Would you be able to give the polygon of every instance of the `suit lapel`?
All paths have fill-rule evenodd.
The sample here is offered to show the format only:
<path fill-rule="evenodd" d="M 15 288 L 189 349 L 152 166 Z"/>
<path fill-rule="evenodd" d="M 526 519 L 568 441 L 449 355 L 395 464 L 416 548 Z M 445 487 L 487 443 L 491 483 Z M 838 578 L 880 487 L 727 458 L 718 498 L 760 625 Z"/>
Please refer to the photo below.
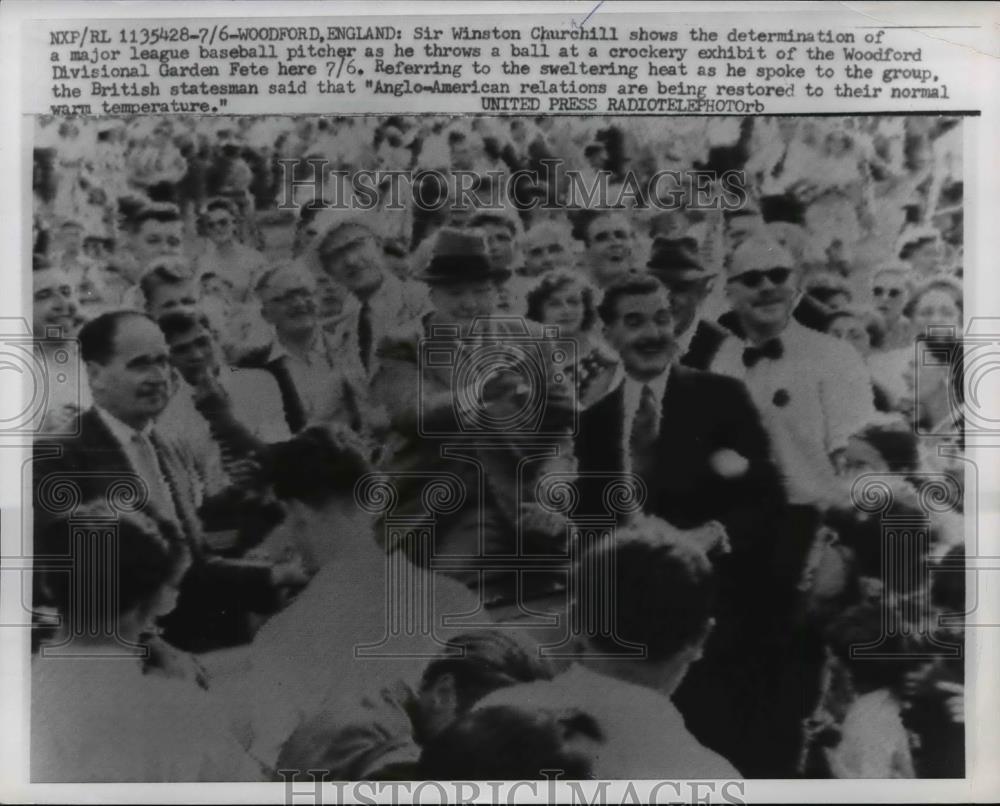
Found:
<path fill-rule="evenodd" d="M 290 371 L 287 365 L 287 356 L 282 356 L 266 363 L 267 368 L 275 378 L 281 395 L 285 416 L 290 432 L 294 434 L 300 431 L 304 428 L 306 421 L 305 407 L 296 388 Z"/>

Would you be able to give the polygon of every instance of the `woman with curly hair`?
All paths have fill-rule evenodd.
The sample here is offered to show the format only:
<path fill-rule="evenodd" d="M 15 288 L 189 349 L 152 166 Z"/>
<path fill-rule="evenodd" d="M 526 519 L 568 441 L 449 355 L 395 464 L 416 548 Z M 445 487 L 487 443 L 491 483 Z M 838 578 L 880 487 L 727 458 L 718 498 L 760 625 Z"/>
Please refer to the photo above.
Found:
<path fill-rule="evenodd" d="M 558 328 L 558 339 L 571 339 L 577 344 L 575 369 L 579 404 L 584 409 L 599 399 L 608 391 L 618 365 L 618 358 L 594 327 L 597 320 L 594 288 L 574 274 L 566 271 L 555 271 L 543 275 L 539 282 L 527 295 L 527 317 L 544 325 Z"/>

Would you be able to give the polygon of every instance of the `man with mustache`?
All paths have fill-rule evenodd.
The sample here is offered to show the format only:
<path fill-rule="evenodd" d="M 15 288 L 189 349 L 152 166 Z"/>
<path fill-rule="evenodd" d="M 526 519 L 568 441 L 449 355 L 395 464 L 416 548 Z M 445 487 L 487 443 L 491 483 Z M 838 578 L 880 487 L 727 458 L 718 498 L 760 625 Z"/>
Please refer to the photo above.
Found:
<path fill-rule="evenodd" d="M 710 369 L 745 381 L 768 431 L 791 504 L 813 505 L 822 502 L 835 487 L 838 464 L 850 436 L 874 418 L 874 405 L 870 377 L 859 354 L 850 345 L 801 325 L 791 316 L 800 295 L 801 274 L 790 254 L 776 242 L 754 236 L 737 247 L 728 261 L 726 290 L 732 307 L 732 327 L 739 337 L 722 344 Z"/>
<path fill-rule="evenodd" d="M 234 611 L 268 608 L 275 587 L 294 581 L 287 567 L 227 560 L 214 553 L 205 540 L 198 511 L 202 495 L 190 460 L 174 441 L 159 432 L 155 422 L 170 400 L 171 382 L 168 349 L 160 329 L 147 315 L 136 311 L 108 312 L 85 324 L 78 336 L 94 405 L 81 415 L 79 434 L 68 439 L 36 441 L 33 473 L 35 530 L 43 530 L 60 511 L 54 495 L 46 492 L 51 484 L 73 483 L 81 502 L 96 499 L 115 501 L 115 486 L 137 476 L 146 490 L 145 510 L 175 525 L 177 537 L 189 545 L 194 562 L 182 581 L 180 605 L 169 618 L 164 636 L 171 644 L 193 651 L 213 648 L 244 639 L 232 617 Z"/>
<path fill-rule="evenodd" d="M 769 440 L 744 385 L 733 379 L 676 363 L 675 321 L 669 291 L 655 276 L 641 275 L 622 279 L 607 288 L 599 310 L 608 343 L 619 352 L 624 370 L 609 394 L 582 413 L 575 442 L 582 507 L 601 501 L 601 488 L 608 474 L 630 473 L 641 478 L 645 488 L 644 511 L 682 529 L 693 530 L 715 565 L 720 585 L 716 631 L 706 646 L 704 659 L 695 665 L 676 699 L 690 729 L 701 742 L 728 759 L 748 776 L 756 769 L 751 755 L 764 739 L 760 723 L 751 718 L 736 726 L 726 713 L 751 713 L 762 692 L 756 684 L 738 684 L 741 674 L 766 650 L 767 596 L 756 589 L 771 576 L 775 536 L 785 515 L 785 496 L 771 458 Z"/>

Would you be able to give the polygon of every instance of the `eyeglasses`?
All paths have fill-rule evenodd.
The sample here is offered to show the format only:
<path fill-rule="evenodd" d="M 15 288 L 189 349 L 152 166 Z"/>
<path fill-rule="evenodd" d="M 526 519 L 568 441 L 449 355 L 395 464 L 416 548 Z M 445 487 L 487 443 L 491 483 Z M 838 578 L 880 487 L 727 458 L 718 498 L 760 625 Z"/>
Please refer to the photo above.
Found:
<path fill-rule="evenodd" d="M 896 288 L 887 288 L 880 286 L 875 286 L 873 289 L 873 295 L 877 297 L 887 296 L 891 299 L 898 298 L 902 293 L 902 289 Z"/>
<path fill-rule="evenodd" d="M 215 219 L 208 219 L 205 225 L 209 228 L 218 229 L 223 228 L 231 224 L 231 220 L 228 216 L 223 218 Z"/>
<path fill-rule="evenodd" d="M 729 282 L 738 282 L 748 288 L 756 288 L 761 286 L 765 278 L 769 280 L 771 284 L 776 286 L 785 284 L 792 274 L 792 269 L 784 267 L 776 267 L 766 270 L 750 270 L 729 278 Z"/>

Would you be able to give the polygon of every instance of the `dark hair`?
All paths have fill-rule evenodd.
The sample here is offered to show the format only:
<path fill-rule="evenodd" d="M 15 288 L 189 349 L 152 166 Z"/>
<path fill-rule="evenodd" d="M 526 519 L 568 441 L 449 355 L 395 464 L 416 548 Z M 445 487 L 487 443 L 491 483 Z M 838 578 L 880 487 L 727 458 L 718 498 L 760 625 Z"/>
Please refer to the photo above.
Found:
<path fill-rule="evenodd" d="M 321 505 L 336 495 L 351 491 L 358 480 L 371 470 L 364 447 L 355 433 L 346 428 L 317 426 L 307 428 L 288 441 L 269 445 L 261 459 L 270 472 L 275 495 L 280 499 L 297 500 L 315 506 Z"/>
<path fill-rule="evenodd" d="M 140 279 L 139 285 L 145 299 L 149 301 L 156 289 L 165 286 L 178 286 L 192 281 L 193 277 L 180 274 L 166 262 L 157 260 L 149 270 L 144 273 Z"/>
<path fill-rule="evenodd" d="M 33 272 L 38 272 L 50 269 L 55 266 L 54 262 L 48 258 L 45 254 L 36 253 L 32 254 L 32 268 Z"/>
<path fill-rule="evenodd" d="M 87 518 L 111 519 L 108 507 L 104 501 L 91 501 L 78 506 L 71 516 L 62 517 L 48 523 L 38 535 L 35 551 L 37 556 L 71 554 L 74 564 L 86 564 L 93 569 L 106 568 L 106 558 L 117 560 L 116 566 L 106 570 L 116 575 L 117 613 L 125 613 L 149 601 L 159 588 L 175 577 L 189 559 L 189 550 L 172 523 L 146 512 L 119 512 L 114 520 L 114 549 L 109 546 L 101 529 L 87 528 L 73 532 L 75 523 Z M 65 618 L 69 618 L 71 607 L 91 601 L 111 582 L 98 573 L 76 574 L 76 581 L 99 587 L 96 591 L 77 590 L 66 570 L 41 570 L 38 575 L 45 600 L 57 609 Z"/>
<path fill-rule="evenodd" d="M 119 323 L 129 318 L 139 318 L 154 322 L 149 316 L 141 311 L 131 310 L 117 310 L 104 313 L 85 323 L 81 328 L 78 335 L 81 358 L 86 363 L 92 361 L 102 365 L 107 364 L 114 354 L 114 341 L 119 328 Z"/>
<path fill-rule="evenodd" d="M 162 202 L 156 203 L 148 204 L 139 209 L 135 215 L 133 221 L 134 231 L 138 231 L 146 221 L 153 220 L 166 223 L 173 222 L 182 220 L 178 207 L 171 203 Z"/>
<path fill-rule="evenodd" d="M 597 308 L 597 312 L 602 321 L 607 325 L 613 324 L 617 317 L 616 307 L 619 299 L 626 296 L 651 294 L 661 291 L 667 293 L 665 287 L 657 278 L 646 274 L 632 274 L 616 279 L 606 288 L 600 303 Z"/>
<path fill-rule="evenodd" d="M 917 285 L 912 291 L 904 309 L 904 316 L 913 317 L 920 302 L 925 295 L 936 290 L 940 290 L 950 294 L 960 312 L 964 311 L 963 289 L 961 284 L 949 276 L 937 276 Z"/>
<path fill-rule="evenodd" d="M 584 313 L 581 329 L 586 332 L 590 330 L 595 322 L 597 313 L 594 302 L 593 288 L 579 276 L 563 271 L 548 272 L 540 279 L 538 284 L 527 293 L 526 298 L 527 306 L 526 317 L 542 323 L 544 303 L 556 292 L 571 284 L 581 285 L 581 296 L 584 308 Z"/>
<path fill-rule="evenodd" d="M 206 214 L 214 210 L 220 209 L 226 211 L 232 216 L 234 220 L 238 220 L 239 216 L 237 206 L 230 200 L 223 197 L 214 197 L 207 201 L 203 209 L 203 213 Z"/>
<path fill-rule="evenodd" d="M 870 425 L 853 436 L 873 447 L 885 461 L 892 472 L 916 472 L 919 468 L 920 460 L 917 436 L 911 428 L 899 426 Z"/>
<path fill-rule="evenodd" d="M 464 712 L 489 693 L 511 685 L 553 678 L 553 670 L 550 664 L 540 656 L 538 646 L 519 639 L 509 631 L 491 630 L 478 630 L 457 636 L 448 642 L 448 648 L 463 650 L 460 657 L 443 657 L 432 660 L 424 670 L 421 686 L 426 688 L 443 675 L 450 674 L 454 679 L 459 709 Z"/>
<path fill-rule="evenodd" d="M 705 553 L 665 522 L 657 518 L 642 516 L 619 529 L 616 539 L 602 541 L 587 551 L 574 572 L 577 578 L 577 598 L 571 606 L 574 617 L 579 619 L 599 601 L 608 601 L 616 618 L 616 632 L 614 636 L 593 632 L 590 625 L 580 621 L 584 634 L 596 648 L 614 653 L 623 651 L 616 639 L 644 647 L 647 659 L 655 662 L 669 659 L 701 637 L 714 611 L 716 588 L 716 580 L 711 563 Z M 594 569 L 614 569 L 613 591 L 594 589 L 605 581 Z"/>
<path fill-rule="evenodd" d="M 604 738 L 596 719 L 584 711 L 582 702 L 581 709 L 564 712 L 528 709 L 514 706 L 494 706 L 470 712 L 449 726 L 428 743 L 421 755 L 418 768 L 419 778 L 426 780 L 536 780 L 544 778 L 543 771 L 562 771 L 564 779 L 585 780 L 593 777 L 591 760 L 579 752 L 573 752 L 568 741 L 580 736 L 598 741 Z"/>
<path fill-rule="evenodd" d="M 207 317 L 201 313 L 174 310 L 164 313 L 156 322 L 168 341 L 181 335 L 185 334 L 198 327 L 211 331 L 211 326 Z"/>
<path fill-rule="evenodd" d="M 886 687 L 897 688 L 903 683 L 904 676 L 920 662 L 911 657 L 912 653 L 919 648 L 916 640 L 902 630 L 891 632 L 885 629 L 887 618 L 898 620 L 902 618 L 897 607 L 895 614 L 890 613 L 895 605 L 874 601 L 852 606 L 835 618 L 826 630 L 826 639 L 831 652 L 850 669 L 852 680 L 860 693 Z M 879 652 L 870 657 L 852 657 L 852 650 L 878 644 Z"/>
<path fill-rule="evenodd" d="M 910 258 L 918 249 L 925 245 L 937 242 L 938 238 L 932 235 L 923 235 L 903 243 L 898 254 L 899 259 L 906 260 Z"/>
<path fill-rule="evenodd" d="M 616 215 L 622 216 L 625 208 L 612 208 L 610 209 L 602 209 L 591 215 L 584 218 L 581 224 L 580 236 L 586 246 L 590 247 L 590 238 L 589 234 L 591 226 L 597 221 L 601 219 Z M 631 230 L 631 222 L 629 226 Z"/>

